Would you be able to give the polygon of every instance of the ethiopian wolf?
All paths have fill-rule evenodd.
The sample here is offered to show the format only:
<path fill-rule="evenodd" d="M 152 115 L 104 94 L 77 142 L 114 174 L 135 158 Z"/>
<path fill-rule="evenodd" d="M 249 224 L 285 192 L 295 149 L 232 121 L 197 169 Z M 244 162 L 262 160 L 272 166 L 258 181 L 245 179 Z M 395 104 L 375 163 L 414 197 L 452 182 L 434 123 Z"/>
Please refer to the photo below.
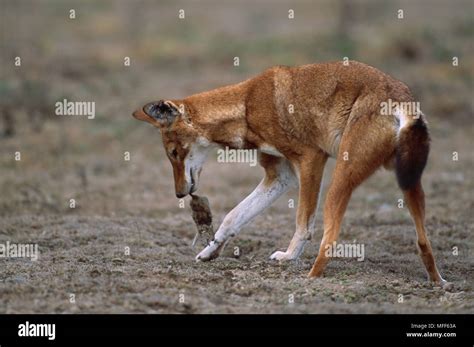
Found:
<path fill-rule="evenodd" d="M 181 198 L 196 191 L 201 169 L 208 153 L 215 146 L 237 149 L 255 149 L 259 151 L 259 163 L 265 170 L 265 176 L 252 193 L 227 214 L 210 244 L 197 255 L 197 261 L 207 261 L 218 257 L 226 242 L 292 186 L 299 186 L 299 199 L 296 221 L 296 231 L 286 251 L 276 251 L 270 258 L 281 261 L 297 259 L 313 233 L 323 170 L 329 157 L 336 158 L 336 166 L 324 205 L 324 233 L 316 260 L 308 276 L 313 277 L 321 276 L 329 258 L 324 251 L 338 239 L 342 219 L 352 193 L 357 187 L 380 167 L 394 170 L 416 228 L 417 242 L 421 257 L 431 280 L 437 282 L 444 282 L 438 271 L 424 224 L 424 195 L 421 183 L 421 176 L 428 158 L 430 140 L 424 116 L 416 107 L 406 108 L 399 105 L 413 104 L 414 98 L 406 85 L 374 68 L 351 60 L 347 63 L 334 62 L 293 67 L 276 66 L 255 77 L 240 83 L 197 94 L 181 99 L 159 100 L 147 104 L 133 113 L 134 118 L 150 123 L 160 129 L 165 150 L 173 168 L 176 197 Z"/>

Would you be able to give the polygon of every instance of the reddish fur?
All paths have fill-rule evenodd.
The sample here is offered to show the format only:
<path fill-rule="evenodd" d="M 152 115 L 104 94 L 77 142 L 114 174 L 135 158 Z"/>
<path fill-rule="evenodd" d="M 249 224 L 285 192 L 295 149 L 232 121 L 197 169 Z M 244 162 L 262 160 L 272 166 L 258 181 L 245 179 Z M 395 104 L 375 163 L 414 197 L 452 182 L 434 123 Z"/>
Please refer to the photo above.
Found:
<path fill-rule="evenodd" d="M 424 262 L 432 279 L 441 280 L 423 227 L 424 199 L 417 188 L 426 162 L 429 146 L 427 131 L 423 121 L 407 124 L 407 128 L 402 129 L 397 141 L 396 118 L 380 114 L 380 104 L 390 99 L 396 102 L 414 101 L 406 85 L 374 68 L 351 60 L 347 66 L 340 62 L 308 65 L 296 67 L 274 67 L 251 79 L 237 84 L 201 93 L 179 100 L 171 100 L 174 105 L 184 105 L 184 113 L 173 122 L 164 126 L 140 109 L 133 114 L 138 119 L 146 121 L 160 128 L 167 153 L 176 147 L 185 156 L 184 143 L 192 143 L 200 136 L 217 144 L 234 148 L 259 148 L 263 145 L 270 145 L 283 155 L 299 173 L 300 189 L 297 223 L 301 238 L 308 237 L 304 233 L 317 204 L 317 197 L 326 160 L 330 156 L 336 157 L 337 163 L 326 199 L 324 211 L 324 234 L 319 253 L 309 276 L 321 276 L 328 260 L 324 253 L 324 247 L 338 239 L 343 216 L 353 190 L 381 166 L 390 167 L 395 160 L 398 180 L 408 198 L 411 212 L 416 223 Z M 275 166 L 264 154 L 263 166 L 267 170 L 266 182 L 271 183 Z M 177 191 L 182 181 L 179 166 L 183 159 L 182 155 L 173 162 Z M 294 105 L 294 113 L 289 112 L 288 105 Z M 349 155 L 349 160 L 344 160 L 345 154 Z"/>

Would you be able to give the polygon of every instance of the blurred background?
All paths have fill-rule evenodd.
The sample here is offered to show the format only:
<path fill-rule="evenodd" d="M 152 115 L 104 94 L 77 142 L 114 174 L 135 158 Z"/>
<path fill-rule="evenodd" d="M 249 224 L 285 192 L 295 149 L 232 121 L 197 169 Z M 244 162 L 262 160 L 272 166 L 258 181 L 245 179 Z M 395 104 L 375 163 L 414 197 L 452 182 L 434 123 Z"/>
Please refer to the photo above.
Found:
<path fill-rule="evenodd" d="M 172 232 L 186 241 L 186 247 L 174 239 L 186 256 L 182 264 L 189 264 L 195 252 L 188 247 L 194 232 L 189 209 L 180 207 L 175 197 L 171 167 L 163 153 L 159 130 L 131 118 L 132 111 L 153 99 L 177 98 L 244 80 L 274 65 L 298 65 L 350 58 L 371 65 L 405 82 L 413 91 L 429 121 L 433 142 L 430 160 L 424 178 L 428 204 L 427 218 L 436 239 L 435 250 L 448 256 L 453 244 L 468 251 L 472 248 L 473 172 L 472 129 L 474 65 L 474 2 L 470 0 L 367 0 L 295 1 L 245 0 L 241 1 L 63 0 L 0 0 L 1 19 L 0 136 L 0 236 L 4 239 L 28 240 L 33 234 L 55 255 L 96 238 L 114 245 L 114 235 L 149 250 L 149 257 L 159 247 L 168 247 L 170 241 L 156 239 Z M 401 195 L 392 173 L 383 171 L 355 192 L 346 216 L 347 225 L 357 225 L 342 237 L 364 239 L 366 226 L 407 224 L 408 239 L 394 234 L 402 256 L 415 235 L 408 214 L 396 207 Z M 217 226 L 225 214 L 247 195 L 260 180 L 263 170 L 245 164 L 220 164 L 211 158 L 203 170 L 200 193 L 209 197 Z M 263 249 L 261 257 L 268 256 L 275 247 L 285 248 L 293 232 L 295 209 L 288 209 L 288 198 L 297 199 L 297 191 L 292 191 L 279 201 L 237 242 L 249 251 Z M 97 117 L 93 120 L 78 116 L 56 116 L 54 103 L 65 98 L 71 101 L 95 101 Z M 322 223 L 318 222 L 316 241 L 310 253 L 314 254 L 321 234 Z M 281 230 L 269 244 L 266 230 Z M 330 161 L 323 181 L 326 188 L 333 165 Z M 18 298 L 17 304 L 2 306 L 18 311 L 23 299 Z M 76 209 L 70 209 L 70 198 L 76 199 Z M 106 299 L 99 297 L 89 310 Z M 21 66 L 15 66 L 15 57 L 21 57 Z M 234 66 L 234 57 L 240 57 L 240 66 Z M 472 264 L 466 263 L 464 271 L 472 271 Z M 124 160 L 124 152 L 130 152 L 130 161 Z M 458 152 L 459 160 L 453 162 L 453 152 Z M 22 161 L 13 160 L 19 150 Z M 70 9 L 75 10 L 75 19 L 70 19 Z M 126 57 L 130 57 L 130 66 L 123 65 Z M 149 239 L 138 231 L 149 231 Z M 184 19 L 179 18 L 180 10 L 184 10 Z M 140 234 L 141 242 L 132 238 Z M 453 264 L 452 273 L 459 273 Z"/>
<path fill-rule="evenodd" d="M 296 65 L 351 58 L 372 65 L 405 82 L 414 92 L 433 126 L 452 127 L 471 125 L 474 64 L 473 37 L 474 25 L 472 1 L 366 1 L 362 0 L 316 1 L 165 1 L 129 0 L 109 1 L 1 0 L 2 19 L 1 58 L 1 163 L 2 168 L 0 206 L 0 214 L 9 215 L 17 210 L 61 212 L 69 207 L 61 202 L 72 194 L 82 200 L 81 210 L 106 213 L 123 209 L 131 213 L 143 203 L 146 210 L 158 209 L 154 188 L 157 179 L 167 185 L 159 200 L 173 199 L 170 168 L 165 165 L 158 131 L 133 120 L 129 114 L 145 102 L 162 98 L 177 98 L 246 79 L 273 65 Z M 65 98 L 72 101 L 96 101 L 96 120 L 54 115 L 54 103 Z M 127 194 L 151 194 L 133 204 L 126 203 Z M 21 165 L 11 159 L 16 150 L 23 152 Z M 125 150 L 131 153 L 131 162 L 122 161 Z M 233 66 L 233 57 L 240 57 L 240 67 Z M 15 57 L 21 57 L 21 67 L 14 66 Z M 453 56 L 459 58 L 459 66 L 452 67 Z M 69 19 L 70 9 L 75 9 L 76 19 Z M 130 66 L 124 66 L 124 57 L 130 57 Z M 180 8 L 184 10 L 185 18 L 179 19 Z M 398 9 L 403 9 L 403 19 L 398 18 Z M 294 10 L 294 19 L 289 19 L 289 10 Z M 208 187 L 219 191 L 220 186 Z"/>

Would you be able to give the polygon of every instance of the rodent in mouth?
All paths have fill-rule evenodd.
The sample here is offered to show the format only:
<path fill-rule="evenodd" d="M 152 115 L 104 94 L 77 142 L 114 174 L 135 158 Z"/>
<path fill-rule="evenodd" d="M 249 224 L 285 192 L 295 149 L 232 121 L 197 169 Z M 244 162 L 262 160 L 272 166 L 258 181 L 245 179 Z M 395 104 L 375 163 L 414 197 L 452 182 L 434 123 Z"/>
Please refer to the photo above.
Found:
<path fill-rule="evenodd" d="M 207 245 L 211 241 L 213 234 L 212 213 L 210 207 L 209 201 L 207 197 L 190 194 L 192 198 L 190 202 L 190 206 L 192 210 L 192 217 L 197 227 L 197 232 L 192 244 L 193 247 L 198 239 L 202 239 Z"/>

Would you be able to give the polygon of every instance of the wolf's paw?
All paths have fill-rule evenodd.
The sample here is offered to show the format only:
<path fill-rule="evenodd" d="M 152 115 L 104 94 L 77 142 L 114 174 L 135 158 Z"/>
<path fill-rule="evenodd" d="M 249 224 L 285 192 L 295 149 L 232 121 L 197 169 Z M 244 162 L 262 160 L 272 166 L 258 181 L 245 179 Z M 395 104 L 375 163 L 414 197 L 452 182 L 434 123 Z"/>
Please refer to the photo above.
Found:
<path fill-rule="evenodd" d="M 294 257 L 290 254 L 286 252 L 279 251 L 275 251 L 270 257 L 271 260 L 284 261 L 295 260 L 295 257 Z"/>
<path fill-rule="evenodd" d="M 449 282 L 444 279 L 440 277 L 441 278 L 437 281 L 434 281 L 435 285 L 437 285 L 439 286 L 446 291 L 451 292 L 454 290 L 454 284 L 451 282 Z"/>
<path fill-rule="evenodd" d="M 218 257 L 222 248 L 223 244 L 224 243 L 219 243 L 215 241 L 211 241 L 209 245 L 202 250 L 195 258 L 197 262 L 201 262 L 208 261 L 212 260 Z"/>

